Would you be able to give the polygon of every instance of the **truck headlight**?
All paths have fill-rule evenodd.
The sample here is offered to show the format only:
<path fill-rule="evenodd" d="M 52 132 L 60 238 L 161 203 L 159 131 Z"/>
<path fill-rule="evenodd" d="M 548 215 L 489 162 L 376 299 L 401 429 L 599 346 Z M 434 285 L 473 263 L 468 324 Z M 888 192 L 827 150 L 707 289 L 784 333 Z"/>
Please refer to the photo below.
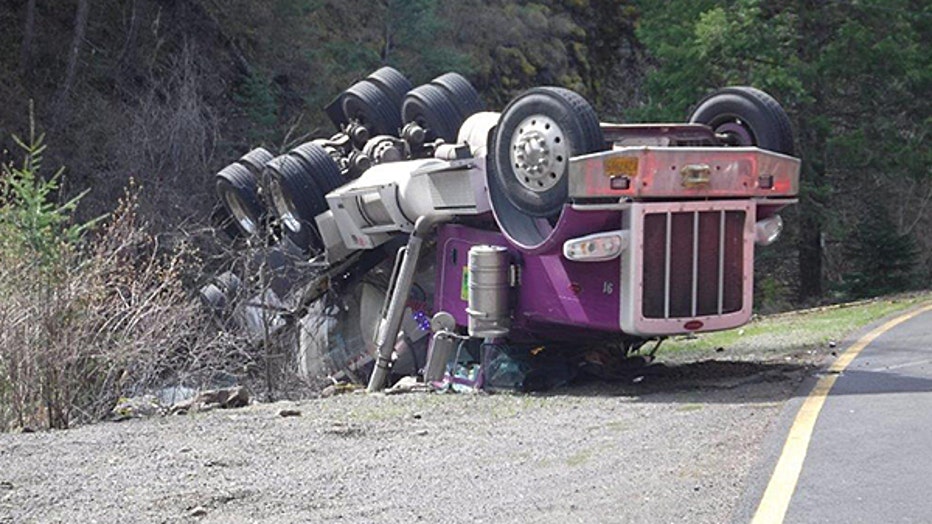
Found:
<path fill-rule="evenodd" d="M 762 246 L 767 246 L 773 243 L 781 234 L 783 227 L 783 218 L 778 214 L 774 215 L 756 222 L 755 229 L 756 236 L 755 239 L 756 244 Z"/>
<path fill-rule="evenodd" d="M 568 260 L 577 261 L 593 262 L 610 260 L 616 258 L 628 246 L 628 231 L 609 231 L 567 240 L 563 246 L 563 254 Z"/>

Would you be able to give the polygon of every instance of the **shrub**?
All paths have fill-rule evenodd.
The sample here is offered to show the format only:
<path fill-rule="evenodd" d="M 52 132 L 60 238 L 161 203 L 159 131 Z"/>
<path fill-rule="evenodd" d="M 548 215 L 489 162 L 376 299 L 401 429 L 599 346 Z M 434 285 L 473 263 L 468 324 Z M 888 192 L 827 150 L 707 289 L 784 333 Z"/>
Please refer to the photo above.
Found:
<path fill-rule="evenodd" d="M 0 190 L 0 431 L 20 427 L 66 428 L 75 423 L 97 420 L 110 411 L 118 397 L 157 385 L 163 379 L 210 366 L 222 355 L 223 340 L 209 330 L 199 329 L 206 325 L 198 305 L 190 300 L 183 288 L 180 273 L 190 253 L 182 246 L 167 250 L 137 222 L 137 189 L 131 186 L 110 217 L 76 224 L 71 217 L 82 196 L 58 205 L 55 201 L 60 173 L 43 180 L 40 173 L 44 144 L 31 128 L 29 141 L 16 140 L 24 152 L 21 166 L 5 165 Z"/>

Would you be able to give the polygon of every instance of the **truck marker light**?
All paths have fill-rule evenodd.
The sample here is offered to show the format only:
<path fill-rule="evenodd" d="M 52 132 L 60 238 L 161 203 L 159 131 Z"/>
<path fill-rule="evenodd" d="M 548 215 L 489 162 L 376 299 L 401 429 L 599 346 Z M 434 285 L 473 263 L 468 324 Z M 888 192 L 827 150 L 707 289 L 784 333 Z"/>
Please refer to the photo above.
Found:
<path fill-rule="evenodd" d="M 630 188 L 630 178 L 626 176 L 613 176 L 610 180 L 610 185 L 611 189 L 616 190 L 626 190 Z"/>
<path fill-rule="evenodd" d="M 785 194 L 795 194 L 795 191 L 793 190 L 792 181 L 787 177 L 781 177 L 775 180 L 773 189 L 776 193 Z"/>
<path fill-rule="evenodd" d="M 759 175 L 758 185 L 760 189 L 772 189 L 774 186 L 774 179 L 773 175 Z"/>
<path fill-rule="evenodd" d="M 692 320 L 684 324 L 684 329 L 691 332 L 696 331 L 700 329 L 704 326 L 704 322 L 697 320 Z"/>
<path fill-rule="evenodd" d="M 783 229 L 783 221 L 781 216 L 777 214 L 762 220 L 757 221 L 755 225 L 755 244 L 762 246 L 768 246 L 778 239 Z"/>
<path fill-rule="evenodd" d="M 609 231 L 567 240 L 563 246 L 563 254 L 569 260 L 575 261 L 594 262 L 610 260 L 618 257 L 623 250 L 627 248 L 629 235 L 627 231 Z"/>

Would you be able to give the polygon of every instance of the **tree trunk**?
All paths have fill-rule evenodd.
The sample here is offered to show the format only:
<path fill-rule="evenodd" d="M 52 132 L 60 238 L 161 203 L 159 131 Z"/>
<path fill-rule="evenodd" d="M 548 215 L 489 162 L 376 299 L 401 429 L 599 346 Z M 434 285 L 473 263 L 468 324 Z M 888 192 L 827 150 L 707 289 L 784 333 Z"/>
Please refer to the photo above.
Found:
<path fill-rule="evenodd" d="M 35 27 L 35 14 L 36 0 L 28 0 L 26 10 L 26 17 L 24 25 L 22 46 L 21 51 L 21 77 L 25 85 L 30 88 L 30 83 L 32 67 L 33 44 Z"/>
<path fill-rule="evenodd" d="M 138 31 L 139 21 L 137 0 L 132 0 L 130 11 L 130 19 L 124 44 L 118 57 L 117 62 L 118 67 L 122 68 L 125 63 L 132 57 L 136 42 Z"/>
<path fill-rule="evenodd" d="M 800 300 L 805 301 L 821 298 L 822 292 L 822 227 L 818 212 L 803 204 L 804 209 L 800 215 L 802 220 L 800 226 L 800 234 L 798 248 L 799 264 Z"/>
<path fill-rule="evenodd" d="M 69 51 L 69 57 L 64 80 L 58 91 L 54 107 L 54 122 L 60 123 L 66 112 L 68 99 L 76 77 L 80 52 L 85 37 L 88 18 L 89 4 L 89 0 L 78 0 L 78 5 L 75 17 L 73 38 Z"/>
<path fill-rule="evenodd" d="M 820 123 L 827 110 L 824 103 L 824 80 L 818 63 L 822 48 L 829 41 L 831 19 L 817 0 L 800 0 L 797 5 L 799 40 L 798 56 L 806 69 L 803 78 L 812 101 L 802 104 L 798 113 L 803 116 L 798 123 L 797 132 L 799 136 L 800 156 L 803 161 L 803 184 L 800 201 L 800 235 L 798 241 L 799 285 L 799 297 L 802 302 L 821 299 L 823 292 L 823 211 L 826 205 L 825 195 L 830 193 L 825 175 L 825 154 L 829 129 Z"/>

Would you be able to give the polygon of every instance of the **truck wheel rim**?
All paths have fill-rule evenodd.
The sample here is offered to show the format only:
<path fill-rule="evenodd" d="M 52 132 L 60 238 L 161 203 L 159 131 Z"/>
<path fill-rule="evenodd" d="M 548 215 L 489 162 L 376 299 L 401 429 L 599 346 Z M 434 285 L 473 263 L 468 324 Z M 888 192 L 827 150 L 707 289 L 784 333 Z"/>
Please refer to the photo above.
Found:
<path fill-rule="evenodd" d="M 755 144 L 755 140 L 748 129 L 740 119 L 735 118 L 731 120 L 720 123 L 715 127 L 714 131 L 718 134 L 723 134 L 733 138 L 736 143 L 741 146 L 750 146 Z"/>
<path fill-rule="evenodd" d="M 297 211 L 291 199 L 286 197 L 282 189 L 280 181 L 273 179 L 269 185 L 273 205 L 282 223 L 287 229 L 293 233 L 299 233 L 302 227 L 300 222 L 297 218 Z"/>
<path fill-rule="evenodd" d="M 238 196 L 231 192 L 226 192 L 225 198 L 229 207 L 230 211 L 242 229 L 249 234 L 255 234 L 257 230 L 256 222 L 250 215 Z"/>
<path fill-rule="evenodd" d="M 555 121 L 545 115 L 532 115 L 519 123 L 511 141 L 510 156 L 516 178 L 521 186 L 537 193 L 548 191 L 561 181 L 566 170 L 569 149 L 564 132 Z"/>

